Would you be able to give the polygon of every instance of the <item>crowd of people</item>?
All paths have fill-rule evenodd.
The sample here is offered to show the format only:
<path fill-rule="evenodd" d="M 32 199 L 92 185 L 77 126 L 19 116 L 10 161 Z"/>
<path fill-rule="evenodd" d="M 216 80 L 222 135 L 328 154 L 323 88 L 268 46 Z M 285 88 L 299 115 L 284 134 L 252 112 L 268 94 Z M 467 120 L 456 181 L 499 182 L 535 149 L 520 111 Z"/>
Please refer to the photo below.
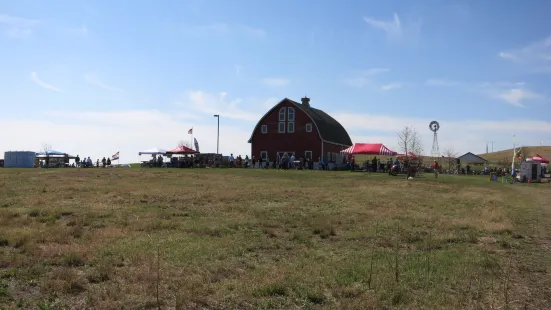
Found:
<path fill-rule="evenodd" d="M 93 161 L 90 156 L 86 158 L 81 159 L 79 155 L 78 154 L 75 158 L 75 163 L 71 166 L 75 167 L 86 168 L 90 168 L 94 167 L 99 168 L 100 166 L 100 161 L 98 158 L 95 163 L 95 166 Z M 106 167 L 110 167 L 111 165 L 111 161 L 110 157 L 103 157 L 101 161 L 101 167 L 105 168 Z"/>
<path fill-rule="evenodd" d="M 228 159 L 228 164 L 230 168 L 253 168 L 286 170 L 291 169 L 303 170 L 314 169 L 314 163 L 309 157 L 304 157 L 296 158 L 294 154 L 289 155 L 286 153 L 279 157 L 274 162 L 270 162 L 268 158 L 259 157 L 258 159 L 253 155 L 251 159 L 247 154 L 244 159 L 240 154 L 236 157 L 231 153 Z M 320 158 L 318 161 L 318 170 L 326 170 L 327 166 Z"/>

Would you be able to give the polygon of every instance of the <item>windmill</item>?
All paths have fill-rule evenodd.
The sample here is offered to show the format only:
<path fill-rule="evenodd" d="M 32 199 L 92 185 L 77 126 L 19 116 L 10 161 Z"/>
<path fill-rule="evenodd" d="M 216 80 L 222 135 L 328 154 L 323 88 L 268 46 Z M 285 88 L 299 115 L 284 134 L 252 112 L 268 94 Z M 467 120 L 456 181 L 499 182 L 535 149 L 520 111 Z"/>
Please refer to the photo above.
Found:
<path fill-rule="evenodd" d="M 432 160 L 436 160 L 440 157 L 438 141 L 437 134 L 438 129 L 439 131 L 440 126 L 438 122 L 436 121 L 431 121 L 429 125 L 429 129 L 433 132 L 434 136 L 433 137 L 433 141 L 431 153 Z"/>

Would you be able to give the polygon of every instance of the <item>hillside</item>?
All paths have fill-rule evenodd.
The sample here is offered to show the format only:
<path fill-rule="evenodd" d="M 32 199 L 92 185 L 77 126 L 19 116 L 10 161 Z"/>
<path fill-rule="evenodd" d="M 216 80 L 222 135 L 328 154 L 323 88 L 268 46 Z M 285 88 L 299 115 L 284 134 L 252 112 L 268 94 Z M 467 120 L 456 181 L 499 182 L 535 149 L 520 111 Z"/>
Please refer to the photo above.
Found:
<path fill-rule="evenodd" d="M 493 163 L 505 159 L 509 162 L 512 158 L 513 154 L 513 148 L 505 150 L 489 153 L 479 154 L 477 155 L 484 158 Z M 538 154 L 548 159 L 551 158 L 551 146 L 526 146 L 522 147 L 523 151 L 527 157 L 531 157 Z"/>

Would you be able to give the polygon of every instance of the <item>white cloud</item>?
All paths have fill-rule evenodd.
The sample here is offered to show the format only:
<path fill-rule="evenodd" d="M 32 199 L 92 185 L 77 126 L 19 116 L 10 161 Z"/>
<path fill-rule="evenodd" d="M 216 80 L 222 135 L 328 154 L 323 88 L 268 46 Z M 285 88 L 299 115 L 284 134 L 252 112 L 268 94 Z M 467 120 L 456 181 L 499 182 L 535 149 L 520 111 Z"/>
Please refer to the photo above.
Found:
<path fill-rule="evenodd" d="M 547 98 L 543 95 L 532 91 L 525 87 L 526 83 L 520 82 L 485 82 L 477 84 L 474 90 L 483 94 L 492 99 L 497 99 L 517 107 L 524 107 L 528 101 L 541 101 Z"/>
<path fill-rule="evenodd" d="M 355 72 L 353 77 L 343 79 L 342 82 L 347 85 L 358 88 L 363 88 L 371 84 L 374 79 L 374 77 L 380 74 L 385 73 L 391 71 L 387 68 L 372 68 L 365 70 L 359 70 Z"/>
<path fill-rule="evenodd" d="M 361 74 L 365 76 L 373 76 L 378 74 L 385 73 L 390 71 L 390 69 L 386 68 L 372 68 L 362 71 L 360 71 Z"/>
<path fill-rule="evenodd" d="M 63 92 L 62 90 L 52 85 L 41 80 L 38 76 L 36 72 L 31 72 L 30 75 L 31 80 L 35 83 L 44 88 L 58 92 Z"/>
<path fill-rule="evenodd" d="M 73 34 L 85 36 L 88 34 L 88 29 L 86 25 L 83 25 L 83 26 L 75 28 L 71 28 L 67 29 L 67 32 Z"/>
<path fill-rule="evenodd" d="M 499 57 L 507 60 L 511 60 L 532 70 L 543 72 L 551 72 L 551 35 L 537 42 L 515 49 L 508 51 L 503 51 L 498 54 Z"/>
<path fill-rule="evenodd" d="M 386 33 L 387 37 L 393 39 L 402 39 L 402 28 L 401 24 L 400 19 L 397 13 L 393 13 L 393 19 L 385 21 L 381 20 L 377 20 L 373 18 L 369 17 L 365 17 L 363 18 L 366 23 L 375 28 L 382 30 Z"/>
<path fill-rule="evenodd" d="M 87 82 L 91 84 L 107 90 L 119 92 L 125 92 L 123 89 L 107 85 L 95 75 L 91 74 L 86 74 L 84 77 Z"/>
<path fill-rule="evenodd" d="M 243 67 L 241 65 L 237 65 L 238 64 L 234 65 L 234 66 L 236 77 L 240 77 L 241 71 Z"/>
<path fill-rule="evenodd" d="M 390 83 L 392 84 L 387 84 L 382 86 L 381 89 L 383 91 L 389 91 L 395 89 L 401 88 L 403 85 L 400 83 Z"/>
<path fill-rule="evenodd" d="M 392 20 L 380 20 L 370 17 L 364 17 L 363 19 L 367 24 L 376 29 L 384 31 L 388 40 L 397 42 L 406 43 L 417 45 L 421 32 L 422 23 L 421 19 L 414 21 L 409 21 L 405 23 L 401 20 L 397 13 L 394 13 Z"/>
<path fill-rule="evenodd" d="M 206 114 L 210 117 L 215 114 L 218 114 L 225 118 L 255 122 L 259 120 L 259 118 L 267 111 L 262 107 L 257 107 L 251 104 L 244 106 L 242 98 L 228 99 L 228 94 L 224 92 L 213 94 L 201 91 L 189 91 L 184 99 L 178 103 L 191 110 L 202 114 Z"/>
<path fill-rule="evenodd" d="M 504 52 L 501 52 L 497 55 L 500 57 L 504 59 L 508 59 L 515 60 L 517 59 L 515 55 Z"/>
<path fill-rule="evenodd" d="M 285 86 L 289 84 L 289 80 L 284 78 L 264 78 L 263 81 L 264 84 L 271 87 L 281 87 Z"/>
<path fill-rule="evenodd" d="M 37 20 L 27 19 L 19 17 L 10 16 L 5 14 L 0 14 L 0 25 L 2 25 L 5 30 L 6 35 L 15 38 L 25 38 L 32 34 L 34 27 L 40 22 Z"/>
<path fill-rule="evenodd" d="M 500 99 L 512 105 L 520 107 L 524 107 L 524 101 L 529 100 L 540 99 L 544 97 L 528 90 L 520 88 L 512 88 L 514 89 L 509 89 L 501 92 L 495 95 L 495 98 Z"/>
<path fill-rule="evenodd" d="M 471 91 L 485 96 L 492 99 L 497 99 L 517 107 L 524 107 L 527 101 L 536 101 L 545 99 L 545 96 L 537 93 L 526 88 L 527 83 L 521 82 L 487 82 L 479 83 L 473 82 L 469 83 L 442 79 L 429 79 L 424 84 L 428 86 L 438 86 L 443 87 L 460 86 L 466 91 Z"/>
<path fill-rule="evenodd" d="M 425 85 L 430 86 L 456 86 L 461 84 L 460 82 L 452 81 L 451 81 L 444 79 L 432 78 L 434 79 L 428 79 L 425 83 Z"/>
<path fill-rule="evenodd" d="M 214 36 L 215 37 L 221 37 L 242 36 L 253 39 L 260 39 L 266 36 L 266 31 L 260 28 L 256 28 L 245 25 L 240 24 L 214 23 L 213 24 L 200 26 L 187 26 L 182 29 L 183 33 L 190 36 L 201 38 Z"/>
<path fill-rule="evenodd" d="M 342 80 L 343 83 L 350 86 L 358 88 L 362 88 L 370 84 L 371 80 L 370 78 L 362 77 L 354 77 L 352 78 L 347 78 Z"/>

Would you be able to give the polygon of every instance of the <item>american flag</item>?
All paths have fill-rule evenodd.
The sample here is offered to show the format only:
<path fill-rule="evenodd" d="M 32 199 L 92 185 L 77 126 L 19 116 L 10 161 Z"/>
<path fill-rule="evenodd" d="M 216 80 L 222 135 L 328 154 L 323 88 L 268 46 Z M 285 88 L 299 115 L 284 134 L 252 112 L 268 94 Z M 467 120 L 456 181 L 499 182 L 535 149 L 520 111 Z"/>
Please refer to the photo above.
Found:
<path fill-rule="evenodd" d="M 188 134 L 193 134 L 193 128 L 192 128 L 188 130 Z"/>
<path fill-rule="evenodd" d="M 112 156 L 112 160 L 118 160 L 119 158 L 119 151 L 113 155 Z"/>

